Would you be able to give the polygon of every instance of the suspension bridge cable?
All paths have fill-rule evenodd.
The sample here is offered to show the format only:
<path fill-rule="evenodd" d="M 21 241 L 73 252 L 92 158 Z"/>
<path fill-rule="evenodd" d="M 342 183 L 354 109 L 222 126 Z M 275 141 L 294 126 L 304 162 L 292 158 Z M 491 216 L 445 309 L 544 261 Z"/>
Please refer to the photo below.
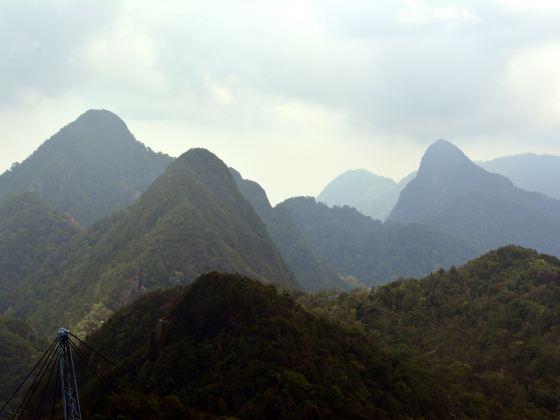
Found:
<path fill-rule="evenodd" d="M 19 405 L 14 415 L 14 419 L 18 418 L 18 414 L 21 415 L 23 414 L 28 405 L 36 391 L 46 372 L 46 367 L 50 365 L 52 361 L 56 356 L 56 348 L 53 347 L 49 355 L 42 365 L 38 373 L 35 377 L 32 383 L 25 394 L 23 399 Z"/>
<path fill-rule="evenodd" d="M 15 396 L 18 393 L 25 383 L 28 380 L 32 373 L 37 367 L 41 362 L 46 355 L 50 352 L 55 345 L 56 341 L 56 338 L 45 351 L 41 357 L 31 369 L 27 374 L 23 380 L 12 394 L 0 409 L 0 415 Z"/>
<path fill-rule="evenodd" d="M 103 376 L 99 370 L 88 361 L 86 356 L 80 351 L 76 345 L 69 340 L 69 344 L 85 365 L 87 367 L 104 382 L 108 389 L 112 393 L 116 396 L 119 396 L 114 389 L 107 379 Z"/>
<path fill-rule="evenodd" d="M 55 374 L 55 384 L 53 397 L 51 413 L 51 420 L 54 420 L 56 404 L 56 400 L 58 391 L 59 381 L 59 375 L 57 374 Z"/>
<path fill-rule="evenodd" d="M 124 371 L 125 369 L 123 367 L 112 361 L 107 357 L 102 354 L 77 337 L 71 333 L 70 332 L 71 337 L 75 338 L 78 342 L 103 359 L 114 367 L 120 371 Z M 141 381 L 134 375 L 130 378 L 139 384 L 145 389 L 149 389 L 150 387 Z"/>
<path fill-rule="evenodd" d="M 55 371 L 55 369 L 57 366 L 58 358 L 55 357 L 52 362 L 52 366 L 51 368 L 41 395 L 39 403 L 33 415 L 33 418 L 37 418 L 40 413 L 41 408 L 50 383 L 51 383 L 51 379 L 53 376 L 58 377 L 58 376 Z"/>
<path fill-rule="evenodd" d="M 71 333 L 68 334 L 72 337 L 76 339 L 78 342 L 100 357 L 114 367 L 119 371 L 123 372 L 124 368 L 116 363 L 112 361 L 107 357 L 93 348 L 76 336 Z M 151 394 L 161 401 L 166 405 L 171 408 L 175 411 L 180 413 L 184 415 L 184 413 L 177 407 L 156 393 Z M 144 391 L 150 391 L 150 387 L 137 378 L 133 372 L 131 379 L 143 387 Z M 69 341 L 74 347 L 77 352 L 81 352 L 76 345 L 70 340 Z M 107 383 L 103 376 L 99 373 L 104 381 Z M 118 396 L 120 394 L 115 394 Z"/>

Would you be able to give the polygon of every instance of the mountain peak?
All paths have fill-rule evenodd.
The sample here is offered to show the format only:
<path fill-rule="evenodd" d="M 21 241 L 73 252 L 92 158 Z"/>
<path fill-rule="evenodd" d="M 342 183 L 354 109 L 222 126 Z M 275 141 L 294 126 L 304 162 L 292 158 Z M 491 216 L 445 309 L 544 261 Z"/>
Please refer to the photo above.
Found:
<path fill-rule="evenodd" d="M 208 150 L 203 148 L 192 148 L 187 151 L 177 158 L 177 161 L 188 162 L 207 162 L 220 159 L 217 156 Z"/>
<path fill-rule="evenodd" d="M 63 130 L 84 131 L 87 133 L 98 133 L 103 136 L 112 136 L 119 135 L 125 137 L 132 137 L 126 124 L 119 116 L 108 110 L 100 109 L 90 109 L 82 114 L 73 122 L 66 126 Z"/>
<path fill-rule="evenodd" d="M 232 176 L 226 164 L 218 157 L 214 154 L 206 149 L 202 148 L 193 148 L 184 153 L 173 163 L 169 166 L 169 170 L 186 174 L 200 182 L 204 185 L 213 189 L 223 190 L 224 192 L 229 191 L 228 196 L 232 191 L 237 189 Z"/>
<path fill-rule="evenodd" d="M 459 148 L 449 141 L 443 139 L 439 139 L 427 148 L 420 165 L 419 173 L 435 172 L 440 173 L 456 167 L 475 166 L 472 162 Z"/>

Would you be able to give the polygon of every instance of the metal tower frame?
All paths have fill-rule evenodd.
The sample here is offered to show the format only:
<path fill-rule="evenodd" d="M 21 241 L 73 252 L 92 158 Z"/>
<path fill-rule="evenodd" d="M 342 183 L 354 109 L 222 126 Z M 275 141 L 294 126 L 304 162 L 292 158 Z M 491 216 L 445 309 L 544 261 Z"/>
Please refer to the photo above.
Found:
<path fill-rule="evenodd" d="M 62 399 L 64 416 L 64 420 L 82 420 L 77 381 L 71 347 L 69 341 L 70 332 L 64 328 L 59 329 L 56 340 L 58 349 L 58 361 L 60 382 Z"/>

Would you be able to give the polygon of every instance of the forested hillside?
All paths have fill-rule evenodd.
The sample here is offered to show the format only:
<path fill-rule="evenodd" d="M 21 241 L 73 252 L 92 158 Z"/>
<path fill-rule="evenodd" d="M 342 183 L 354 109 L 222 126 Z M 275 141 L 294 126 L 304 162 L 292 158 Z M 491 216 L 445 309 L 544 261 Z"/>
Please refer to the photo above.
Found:
<path fill-rule="evenodd" d="M 102 110 L 89 110 L 46 141 L 27 159 L 0 176 L 0 199 L 8 193 L 33 192 L 42 200 L 61 212 L 71 215 L 83 226 L 87 226 L 116 210 L 125 208 L 141 195 L 172 161 L 172 157 L 154 152 L 136 140 L 122 120 L 111 112 Z"/>
<path fill-rule="evenodd" d="M 317 296 L 302 296 L 298 301 L 313 313 L 369 332 L 378 344 L 382 343 L 398 352 L 400 358 L 428 368 L 434 380 L 446 383 L 445 396 L 455 401 L 457 414 L 462 413 L 473 418 L 558 418 L 560 412 L 560 260 L 530 250 L 509 245 L 470 262 L 461 268 L 435 272 L 423 279 L 402 280 L 378 288 L 369 293 L 361 291 L 350 294 L 325 294 Z"/>
<path fill-rule="evenodd" d="M 490 173 L 470 161 L 457 147 L 441 139 L 429 147 L 424 156 L 417 176 L 404 189 L 388 220 L 403 223 L 420 223 L 436 227 L 448 233 L 464 239 L 481 253 L 508 244 L 515 244 L 529 247 L 554 255 L 560 255 L 560 200 L 555 200 L 538 193 L 525 191 L 517 187 L 508 179 L 500 175 Z"/>
<path fill-rule="evenodd" d="M 314 253 L 300 228 L 296 224 L 288 210 L 279 206 L 273 208 L 268 200 L 266 193 L 259 184 L 253 181 L 243 179 L 238 172 L 230 168 L 233 175 L 241 192 L 252 205 L 256 212 L 266 225 L 273 241 L 281 252 L 284 259 L 294 273 L 300 285 L 306 290 L 312 292 L 328 289 L 349 289 L 352 285 L 342 279 L 341 275 L 321 261 Z"/>
<path fill-rule="evenodd" d="M 19 384 L 23 378 L 48 346 L 47 341 L 40 338 L 31 326 L 20 320 L 0 315 L 0 408 Z"/>
<path fill-rule="evenodd" d="M 419 418 L 448 417 L 454 411 L 442 390 L 421 368 L 412 367 L 389 355 L 365 334 L 326 322 L 310 314 L 271 287 L 240 276 L 211 273 L 200 278 L 190 287 L 149 294 L 115 315 L 87 340 L 90 345 L 106 353 L 108 357 L 127 367 L 125 372 L 112 369 L 101 359 L 83 349 L 95 366 L 119 388 L 122 397 L 114 398 L 105 393 L 103 382 L 94 378 L 85 381 L 82 394 L 88 414 L 100 419 L 113 418 L 123 415 L 133 418 L 158 416 L 162 418 L 218 418 L 272 419 L 289 418 Z M 142 390 L 133 380 L 133 371 L 139 380 L 149 386 L 149 390 Z"/>
<path fill-rule="evenodd" d="M 34 294 L 37 287 L 57 275 L 62 264 L 72 249 L 71 244 L 79 233 L 79 229 L 70 217 L 62 215 L 42 203 L 33 195 L 29 193 L 9 196 L 0 204 L 0 314 L 22 316 L 22 306 L 28 307 L 30 303 L 28 299 L 30 295 Z"/>
<path fill-rule="evenodd" d="M 439 268 L 463 263 L 476 255 L 475 250 L 462 241 L 433 228 L 414 224 L 406 225 L 383 223 L 372 219 L 347 206 L 331 208 L 310 198 L 299 197 L 287 200 L 277 206 L 288 211 L 307 239 L 314 252 L 320 259 L 346 276 L 353 276 L 365 285 L 371 286 L 389 281 L 400 277 L 419 276 L 425 275 Z"/>
<path fill-rule="evenodd" d="M 20 276 L 23 281 L 13 282 L 13 290 L 0 289 L 0 302 L 34 325 L 42 333 L 51 333 L 64 324 L 81 333 L 91 332 L 116 309 L 129 303 L 139 294 L 151 289 L 188 283 L 203 273 L 215 270 L 244 273 L 266 282 L 276 283 L 288 287 L 299 287 L 273 243 L 263 223 L 239 191 L 226 165 L 208 151 L 194 148 L 176 160 L 158 180 L 128 209 L 95 225 L 75 238 L 70 247 L 57 247 L 46 241 L 45 250 L 35 250 L 36 243 L 20 241 L 6 243 L 8 256 L 18 253 L 57 251 L 68 250 L 57 261 L 35 257 L 29 273 Z M 42 231 L 33 224 L 29 229 L 30 235 L 37 235 Z M 20 212 L 13 212 L 15 219 L 26 216 Z M 39 215 L 38 221 L 48 217 Z M 55 234 L 51 241 L 59 240 Z M 56 221 L 64 216 L 54 216 Z M 18 232 L 19 224 L 13 232 Z"/>

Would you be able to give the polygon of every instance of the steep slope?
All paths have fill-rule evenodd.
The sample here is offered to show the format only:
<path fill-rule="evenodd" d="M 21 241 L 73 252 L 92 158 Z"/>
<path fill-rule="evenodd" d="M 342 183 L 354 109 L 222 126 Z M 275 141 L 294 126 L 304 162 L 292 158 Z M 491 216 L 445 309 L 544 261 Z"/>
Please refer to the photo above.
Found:
<path fill-rule="evenodd" d="M 347 289 L 351 286 L 342 280 L 336 272 L 318 260 L 301 231 L 296 225 L 288 211 L 280 207 L 273 208 L 268 200 L 266 193 L 259 184 L 253 181 L 243 179 L 238 172 L 231 168 L 229 168 L 241 192 L 253 207 L 266 226 L 275 244 L 281 252 L 284 259 L 293 272 L 300 285 L 306 290 L 312 292 L 327 289 Z"/>
<path fill-rule="evenodd" d="M 101 359 L 91 356 L 90 363 L 94 364 L 119 385 L 120 398 L 108 398 L 101 383 L 93 379 L 84 381 L 83 401 L 88 414 L 116 418 L 119 414 L 134 418 L 236 418 L 254 419 L 305 418 L 367 418 L 446 417 L 450 414 L 448 401 L 440 396 L 442 390 L 427 376 L 390 357 L 366 336 L 322 321 L 306 312 L 285 295 L 279 295 L 273 288 L 240 276 L 211 273 L 200 278 L 185 290 L 178 289 L 149 294 L 115 315 L 87 340 L 89 344 L 126 367 L 126 372 L 113 370 Z M 127 372 L 135 372 L 149 387 L 149 392 L 137 387 Z"/>
<path fill-rule="evenodd" d="M 43 144 L 26 160 L 0 176 L 0 198 L 10 192 L 34 192 L 44 201 L 61 212 L 71 215 L 81 224 L 86 226 L 114 211 L 126 207 L 139 197 L 158 176 L 162 173 L 172 160 L 169 156 L 155 153 L 137 141 L 120 118 L 108 111 L 98 110 L 90 110 L 62 129 Z"/>
<path fill-rule="evenodd" d="M 17 295 L 30 288 L 34 287 L 33 282 L 42 282 L 42 277 L 48 278 L 53 276 L 56 272 L 56 268 L 65 257 L 71 241 L 79 234 L 79 230 L 70 217 L 62 215 L 41 203 L 36 197 L 28 193 L 24 193 L 7 197 L 0 205 L 0 314 L 7 313 L 16 316 L 20 310 Z"/>
<path fill-rule="evenodd" d="M 417 177 L 406 186 L 388 220 L 403 223 L 421 223 L 434 226 L 458 237 L 463 238 L 483 252 L 499 246 L 512 243 L 538 249 L 556 255 L 560 255 L 560 208 L 560 201 L 551 199 L 539 193 L 527 192 L 513 185 L 511 181 L 500 175 L 490 173 L 471 162 L 460 150 L 450 143 L 440 140 L 428 148 L 422 160 Z"/>
<path fill-rule="evenodd" d="M 24 377 L 48 346 L 48 344 L 38 336 L 36 332 L 27 324 L 23 321 L 3 316 L 0 316 L 0 406 L 1 408 Z M 8 415 L 12 414 L 12 407 L 8 407 L 4 414 Z"/>
<path fill-rule="evenodd" d="M 369 293 L 324 297 L 303 296 L 300 300 L 308 309 L 334 317 L 340 322 L 362 325 L 381 343 L 400 349 L 419 365 L 427 367 L 432 377 L 447 383 L 446 394 L 457 403 L 456 412 L 462 412 L 473 418 L 495 418 L 552 419 L 560 416 L 560 273 L 560 260 L 515 246 L 508 246 L 471 261 L 463 267 L 435 273 L 421 280 L 414 279 L 395 282 Z"/>
<path fill-rule="evenodd" d="M 461 241 L 432 228 L 413 224 L 404 226 L 397 224 L 383 223 L 372 219 L 347 206 L 331 208 L 310 198 L 299 197 L 287 200 L 277 206 L 289 211 L 294 220 L 303 232 L 317 256 L 346 276 L 354 276 L 361 282 L 369 286 L 379 284 L 403 276 L 417 276 L 424 275 L 436 269 L 462 263 L 475 255 L 475 251 Z"/>
<path fill-rule="evenodd" d="M 193 149 L 178 158 L 131 207 L 109 219 L 104 220 L 82 236 L 62 266 L 60 274 L 45 278 L 30 291 L 26 299 L 20 298 L 26 306 L 24 316 L 41 331 L 52 331 L 62 324 L 71 326 L 81 333 L 88 332 L 95 328 L 114 310 L 127 304 L 138 294 L 151 289 L 188 283 L 203 273 L 215 270 L 243 273 L 264 281 L 290 287 L 298 286 L 271 239 L 264 225 L 251 206 L 240 193 L 226 165 L 205 149 Z"/>
<path fill-rule="evenodd" d="M 317 201 L 322 202 L 330 206 L 342 206 L 347 205 L 355 208 L 362 213 L 375 219 L 383 220 L 389 215 L 397 200 L 402 187 L 392 179 L 376 175 L 364 169 L 349 170 L 340 175 L 330 182 L 317 197 Z"/>
<path fill-rule="evenodd" d="M 550 155 L 522 154 L 518 155 L 499 158 L 490 161 L 478 163 L 479 165 L 488 171 L 493 173 L 497 173 L 507 177 L 517 186 L 525 190 L 539 192 L 555 199 L 560 199 L 560 184 L 558 181 L 560 178 L 560 157 Z"/>

